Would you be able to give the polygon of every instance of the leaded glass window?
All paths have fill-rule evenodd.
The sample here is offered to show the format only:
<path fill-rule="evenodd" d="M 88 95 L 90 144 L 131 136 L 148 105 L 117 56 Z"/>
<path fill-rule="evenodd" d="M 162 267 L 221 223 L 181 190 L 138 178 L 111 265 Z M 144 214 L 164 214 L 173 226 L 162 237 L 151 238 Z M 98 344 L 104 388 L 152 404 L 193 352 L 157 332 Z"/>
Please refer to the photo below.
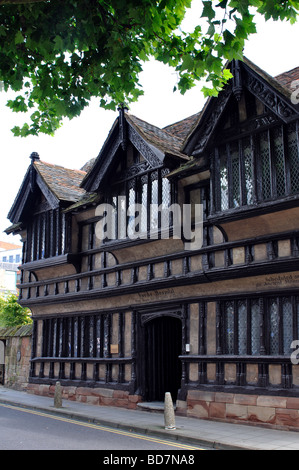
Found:
<path fill-rule="evenodd" d="M 228 209 L 229 207 L 228 184 L 228 177 L 227 158 L 225 153 L 221 154 L 220 163 L 220 190 L 221 206 L 221 210 L 224 211 Z"/>
<path fill-rule="evenodd" d="M 277 197 L 280 197 L 286 194 L 285 182 L 286 182 L 285 168 L 284 149 L 283 137 L 282 126 L 274 129 L 272 134 L 273 136 L 273 159 L 275 168 L 276 180 L 276 189 Z"/>
<path fill-rule="evenodd" d="M 298 134 L 297 127 L 298 123 L 296 122 L 290 124 L 287 129 L 287 147 L 289 162 L 290 169 L 291 189 L 291 193 L 295 193 L 299 191 L 299 163 L 298 140 Z"/>
<path fill-rule="evenodd" d="M 215 176 L 214 180 L 216 201 L 215 206 L 217 211 L 224 211 L 242 206 L 284 197 L 299 192 L 299 167 L 298 122 L 287 125 L 279 125 L 266 131 L 258 132 L 249 137 L 240 138 L 219 146 L 215 150 Z"/>
<path fill-rule="evenodd" d="M 283 298 L 282 304 L 283 326 L 283 354 L 286 355 L 291 354 L 292 350 L 291 348 L 291 344 L 293 339 L 293 310 L 291 300 L 287 298 Z"/>
<path fill-rule="evenodd" d="M 247 326 L 248 328 L 247 319 L 247 310 L 246 301 L 239 301 L 238 304 L 238 354 L 241 355 L 246 355 L 247 353 Z"/>
<path fill-rule="evenodd" d="M 147 181 L 142 181 L 142 187 L 141 202 L 142 206 L 141 213 L 141 230 L 142 232 L 146 232 L 147 230 L 147 210 L 148 190 L 148 186 Z"/>
<path fill-rule="evenodd" d="M 246 194 L 247 204 L 253 204 L 254 200 L 253 176 L 253 155 L 251 142 L 250 138 L 245 138 L 243 142 L 244 169 L 245 173 L 245 178 Z"/>
<path fill-rule="evenodd" d="M 232 302 L 227 302 L 225 306 L 225 328 L 226 350 L 226 354 L 234 354 L 234 320 L 235 316 L 234 303 Z"/>
<path fill-rule="evenodd" d="M 269 303 L 269 324 L 270 322 L 269 328 L 270 344 L 269 351 L 271 355 L 275 355 L 279 354 L 279 316 L 278 303 L 277 299 L 271 299 Z"/>
<path fill-rule="evenodd" d="M 263 132 L 260 136 L 259 142 L 260 146 L 259 150 L 260 150 L 261 169 L 262 181 L 262 196 L 265 201 L 271 197 L 271 175 L 270 156 L 270 152 L 268 136 L 268 132 Z"/>
<path fill-rule="evenodd" d="M 231 355 L 261 355 L 261 341 L 265 346 L 265 350 L 262 354 L 271 355 L 282 355 L 287 356 L 291 354 L 292 350 L 291 345 L 292 341 L 299 338 L 299 298 L 294 296 L 286 297 L 277 296 L 264 300 L 260 305 L 260 299 L 234 300 L 223 302 L 222 306 L 223 322 L 223 353 Z"/>
<path fill-rule="evenodd" d="M 152 187 L 151 204 L 151 220 L 150 225 L 153 230 L 157 230 L 158 228 L 158 202 L 158 180 L 154 179 L 152 183 Z"/>
<path fill-rule="evenodd" d="M 168 226 L 168 211 L 163 213 L 163 209 L 167 209 L 172 204 L 171 185 L 167 177 L 169 170 L 165 168 L 161 169 L 151 170 L 133 176 L 124 182 L 116 184 L 111 194 L 107 196 L 106 203 L 113 207 L 112 214 L 109 214 L 109 219 L 113 219 L 111 230 L 112 239 L 123 239 L 127 237 L 135 238 L 142 234 L 143 239 L 149 231 L 159 231 L 162 226 Z"/>
<path fill-rule="evenodd" d="M 261 323 L 260 306 L 258 300 L 253 300 L 251 303 L 251 336 L 250 334 L 251 340 L 251 354 L 254 355 L 259 355 L 260 353 L 260 346 L 261 342 L 260 333 L 261 335 L 260 328 Z"/>
<path fill-rule="evenodd" d="M 235 142 L 230 146 L 231 160 L 231 167 L 232 189 L 232 201 L 231 203 L 232 207 L 239 207 L 240 205 L 241 192 L 240 189 L 240 172 L 239 151 L 238 144 L 239 143 Z"/>

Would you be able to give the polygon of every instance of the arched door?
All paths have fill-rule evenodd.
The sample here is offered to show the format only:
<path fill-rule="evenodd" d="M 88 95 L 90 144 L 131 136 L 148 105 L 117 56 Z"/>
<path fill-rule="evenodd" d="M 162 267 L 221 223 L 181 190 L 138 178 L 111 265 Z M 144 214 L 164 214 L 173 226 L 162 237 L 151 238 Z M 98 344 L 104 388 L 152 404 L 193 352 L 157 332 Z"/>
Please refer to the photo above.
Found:
<path fill-rule="evenodd" d="M 181 353 L 182 337 L 182 325 L 180 319 L 172 316 L 158 316 L 144 324 L 144 372 L 145 393 L 144 399 L 147 401 L 164 401 L 165 392 L 170 392 L 173 400 L 175 401 L 181 384 L 181 362 L 178 357 Z"/>

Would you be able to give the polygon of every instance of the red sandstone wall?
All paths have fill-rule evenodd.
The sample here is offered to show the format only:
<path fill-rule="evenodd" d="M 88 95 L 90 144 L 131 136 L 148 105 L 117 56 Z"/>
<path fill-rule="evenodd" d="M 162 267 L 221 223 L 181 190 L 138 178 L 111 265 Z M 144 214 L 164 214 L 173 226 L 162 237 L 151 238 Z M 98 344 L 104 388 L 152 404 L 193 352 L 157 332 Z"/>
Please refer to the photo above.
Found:
<path fill-rule="evenodd" d="M 130 395 L 129 392 L 102 388 L 94 388 L 70 386 L 68 387 L 62 387 L 62 398 L 73 401 L 95 405 L 108 406 L 116 406 L 131 409 L 136 409 L 138 401 L 141 401 L 141 397 L 137 395 Z M 43 396 L 54 397 L 55 385 L 46 385 L 28 384 L 27 391 L 34 394 Z"/>
<path fill-rule="evenodd" d="M 184 406 L 184 402 L 177 407 L 177 413 L 182 415 L 204 419 L 219 420 L 229 422 L 239 422 L 262 425 L 270 427 L 299 430 L 299 398 L 293 397 L 283 397 L 237 394 L 218 392 L 195 391 L 188 391 L 187 401 Z"/>

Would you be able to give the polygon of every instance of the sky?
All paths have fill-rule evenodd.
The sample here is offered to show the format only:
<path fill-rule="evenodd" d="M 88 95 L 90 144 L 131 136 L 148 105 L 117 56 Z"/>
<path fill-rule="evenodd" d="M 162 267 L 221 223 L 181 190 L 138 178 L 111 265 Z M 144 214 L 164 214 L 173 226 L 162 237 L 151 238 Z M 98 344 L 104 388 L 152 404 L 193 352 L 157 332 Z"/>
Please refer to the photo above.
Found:
<path fill-rule="evenodd" d="M 105 111 L 99 107 L 96 100 L 92 100 L 90 106 L 83 111 L 80 116 L 70 121 L 66 120 L 62 127 L 56 132 L 54 137 L 42 135 L 35 137 L 31 136 L 26 138 L 14 137 L 11 131 L 13 126 L 24 122 L 24 116 L 19 113 L 14 113 L 6 107 L 8 96 L 3 90 L 0 94 L 0 153 L 1 157 L 0 176 L 0 240 L 19 244 L 19 238 L 6 235 L 3 231 L 11 224 L 7 216 L 21 185 L 30 162 L 29 158 L 32 152 L 38 152 L 41 160 L 73 169 L 80 169 L 89 159 L 97 157 L 113 123 L 119 112 Z M 174 86 L 178 82 L 176 72 L 165 65 L 151 61 L 146 63 L 140 79 L 144 92 L 144 96 L 140 98 L 138 102 L 131 105 L 129 112 L 148 122 L 161 128 L 185 118 L 200 111 L 205 103 L 201 90 L 201 84 L 195 87 L 184 95 L 172 91 Z M 257 34 L 252 35 L 246 45 L 244 52 L 245 56 L 269 74 L 275 76 L 299 66 L 298 42 L 299 36 L 299 21 L 294 25 L 284 22 L 265 21 L 259 17 L 257 24 Z M 186 20 L 190 26 L 195 23 L 200 23 L 200 12 L 194 0 L 192 8 L 187 15 Z"/>

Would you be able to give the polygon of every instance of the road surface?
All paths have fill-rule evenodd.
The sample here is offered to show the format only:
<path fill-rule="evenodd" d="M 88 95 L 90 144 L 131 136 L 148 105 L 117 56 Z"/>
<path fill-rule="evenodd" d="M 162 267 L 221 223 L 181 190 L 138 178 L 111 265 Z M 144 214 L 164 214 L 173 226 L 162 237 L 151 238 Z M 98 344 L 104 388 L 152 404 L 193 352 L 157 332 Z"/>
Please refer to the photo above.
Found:
<path fill-rule="evenodd" d="M 184 456 L 192 465 L 192 457 L 201 448 L 175 441 L 168 441 L 164 439 L 143 435 L 86 422 L 67 418 L 63 416 L 0 403 L 0 450 L 96 450 L 153 451 L 167 451 L 167 455 L 180 451 L 179 455 Z M 163 462 L 154 462 L 161 464 Z M 111 456 L 112 454 L 104 453 Z"/>

